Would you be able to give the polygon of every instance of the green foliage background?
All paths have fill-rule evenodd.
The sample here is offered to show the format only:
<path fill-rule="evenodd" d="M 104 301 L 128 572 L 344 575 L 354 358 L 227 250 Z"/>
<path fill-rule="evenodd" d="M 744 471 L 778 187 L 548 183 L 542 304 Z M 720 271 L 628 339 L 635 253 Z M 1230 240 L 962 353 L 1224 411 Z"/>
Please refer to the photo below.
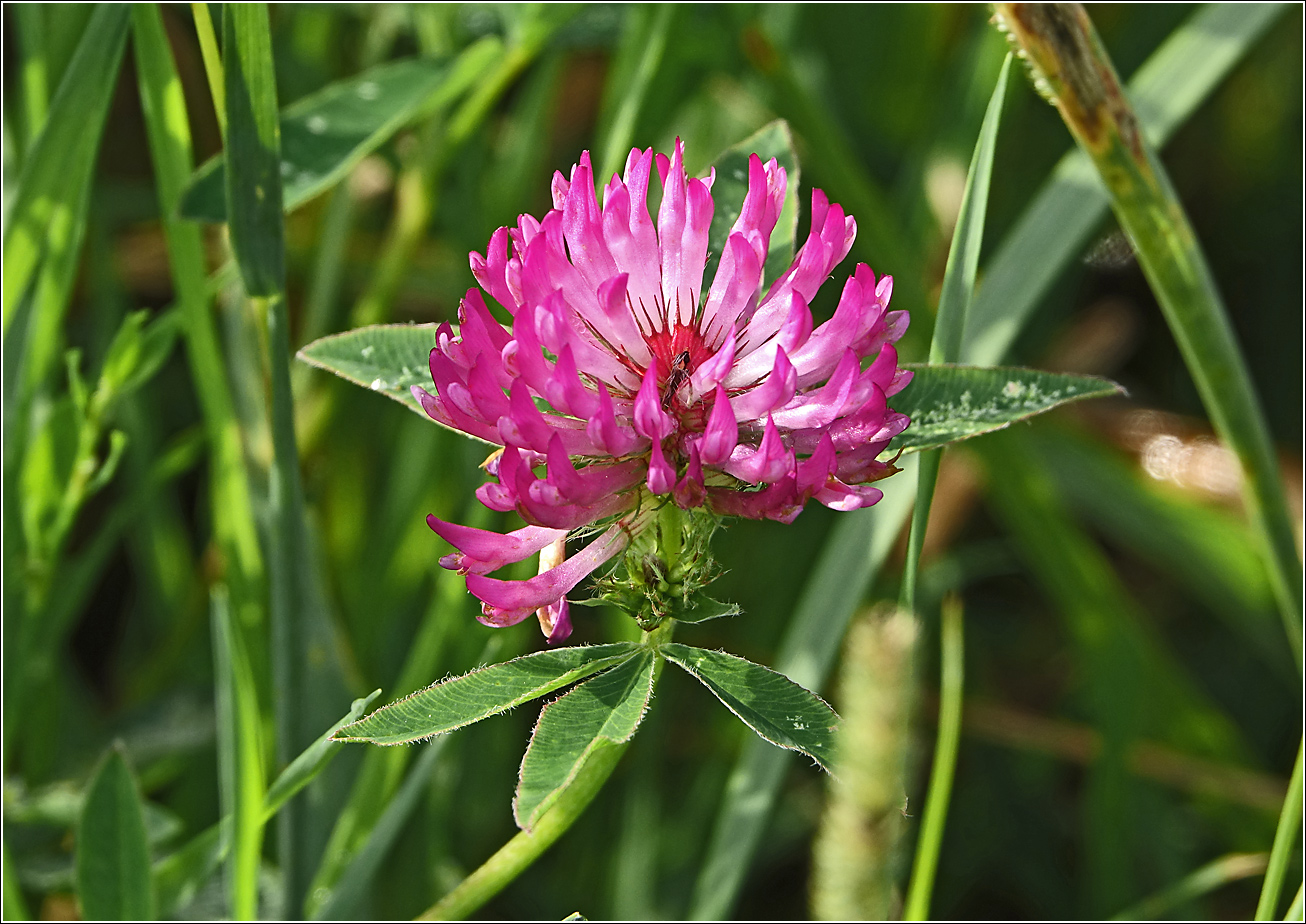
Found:
<path fill-rule="evenodd" d="M 1112 376 L 1130 396 L 1060 412 L 946 456 L 921 578 L 915 773 L 902 782 L 909 817 L 923 802 L 933 721 L 939 600 L 952 589 L 966 599 L 968 712 L 933 906 L 936 917 L 1079 917 L 1118 913 L 1222 854 L 1267 850 L 1301 733 L 1301 686 L 1245 515 L 1215 469 L 1155 478 L 1167 435 L 1201 449 L 1211 431 L 1178 351 L 1126 243 L 1107 218 L 1042 297 L 1007 362 Z M 67 912 L 77 877 L 72 831 L 91 781 L 116 739 L 137 778 L 161 911 L 169 910 L 160 866 L 220 819 L 210 587 L 226 583 L 260 710 L 263 781 L 275 779 L 272 664 L 264 574 L 238 564 L 239 532 L 208 499 L 239 470 L 249 484 L 247 514 L 267 560 L 281 547 L 269 497 L 273 435 L 266 325 L 242 298 L 219 229 L 209 225 L 189 262 L 165 247 L 159 179 L 140 100 L 141 43 L 131 37 L 116 77 L 72 87 L 69 165 L 94 137 L 96 104 L 109 107 L 72 243 L 46 238 L 39 286 L 5 293 L 5 912 Z M 966 165 L 1006 46 L 977 6 L 739 5 L 524 7 L 459 4 L 271 8 L 276 95 L 282 107 L 391 59 L 450 57 L 490 38 L 466 87 L 396 123 L 342 182 L 287 215 L 284 247 L 290 347 L 367 322 L 450 320 L 472 279 L 466 259 L 499 226 L 550 207 L 549 178 L 590 149 L 600 170 L 634 144 L 665 150 L 680 136 L 694 171 L 776 116 L 791 123 L 802 168 L 800 241 L 813 185 L 850 209 L 861 234 L 851 257 L 895 277 L 894 307 L 913 312 L 903 358 L 923 361 Z M 291 371 L 306 527 L 294 561 L 304 631 L 295 691 L 303 748 L 378 686 L 384 702 L 443 676 L 541 647 L 534 630 L 481 627 L 460 579 L 435 565 L 445 550 L 424 515 L 502 528 L 473 498 L 486 448 L 429 424 L 384 398 L 297 363 Z M 1302 12 L 1284 9 L 1162 152 L 1221 288 L 1282 456 L 1300 537 L 1302 406 Z M 298 879 L 275 875 L 283 851 L 268 827 L 260 908 L 273 914 L 281 895 L 328 916 L 410 917 L 421 912 L 514 833 L 510 794 L 536 710 L 530 706 L 458 732 L 422 753 L 343 746 L 297 805 Z M 482 912 L 490 917 L 686 917 L 727 779 L 748 734 L 689 678 L 667 674 L 648 719 L 610 783 L 573 830 Z M 745 614 L 683 629 L 681 640 L 770 664 L 840 515 L 813 504 L 794 525 L 736 522 L 716 537 L 726 575 L 712 590 Z M 107 29 L 108 16 L 74 4 L 4 9 L 6 262 L 41 124 L 61 118 L 56 93 L 86 29 Z M 812 834 L 826 793 L 820 770 L 794 759 L 732 913 L 753 918 L 805 917 Z M 980 276 L 1071 141 L 1060 118 L 1023 79 L 1013 79 L 999 135 Z M 190 8 L 166 6 L 161 18 L 180 77 L 198 165 L 223 146 Z M 1113 5 L 1090 11 L 1123 78 L 1194 14 L 1191 6 Z M 38 557 L 30 536 L 48 536 L 78 459 L 109 460 L 121 441 L 121 459 L 75 501 L 67 534 Z M 1181 917 L 1250 916 L 1259 880 L 1253 877 L 1169 910 Z M 633 624 L 613 612 L 577 610 L 576 642 L 633 639 Z M 218 335 L 205 368 L 189 321 L 165 310 L 207 297 Z M 215 441 L 208 374 L 226 381 L 239 443 Z M 170 909 L 185 916 L 228 914 L 219 874 Z M 901 547 L 864 593 L 864 603 L 897 598 Z M 77 199 L 76 169 L 51 169 L 50 188 Z M 131 311 L 142 309 L 140 343 L 114 339 Z M 346 804 L 359 820 L 352 838 L 332 831 Z M 813 307 L 828 316 L 840 285 L 829 284 Z M 79 349 L 82 386 L 60 357 Z M 114 756 L 115 793 L 132 792 Z"/>

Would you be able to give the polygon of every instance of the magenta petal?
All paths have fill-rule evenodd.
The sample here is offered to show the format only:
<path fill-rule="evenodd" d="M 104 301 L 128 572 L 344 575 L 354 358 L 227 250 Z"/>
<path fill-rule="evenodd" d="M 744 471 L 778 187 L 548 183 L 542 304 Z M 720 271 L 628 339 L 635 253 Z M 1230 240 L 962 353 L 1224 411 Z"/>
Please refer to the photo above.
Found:
<path fill-rule="evenodd" d="M 642 442 L 628 426 L 620 424 L 616 419 L 614 405 L 605 385 L 601 381 L 598 385 L 598 409 L 586 424 L 586 432 L 590 439 L 610 456 L 621 457 L 631 452 Z"/>
<path fill-rule="evenodd" d="M 672 489 L 676 481 L 676 469 L 667 461 L 660 442 L 655 440 L 652 444 L 646 483 L 649 491 L 656 495 L 663 495 Z"/>
<path fill-rule="evenodd" d="M 738 443 L 738 423 L 724 387 L 718 384 L 715 390 L 715 396 L 702 438 L 699 443 L 702 461 L 711 466 L 721 465 L 729 459 Z"/>
<path fill-rule="evenodd" d="M 673 498 L 676 504 L 683 509 L 687 509 L 702 506 L 705 500 L 706 494 L 701 461 L 697 445 L 691 444 L 689 450 L 690 457 L 685 476 L 673 487 Z"/>
<path fill-rule="evenodd" d="M 564 597 L 556 603 L 539 609 L 536 614 L 540 616 L 541 626 L 545 631 L 546 641 L 549 646 L 559 645 L 571 635 L 573 629 L 570 617 L 568 601 Z"/>
<path fill-rule="evenodd" d="M 650 365 L 645 373 L 634 403 L 634 426 L 637 433 L 655 442 L 659 441 L 669 435 L 676 428 L 675 420 L 661 409 L 661 399 L 657 384 L 657 370 L 655 365 Z"/>
<path fill-rule="evenodd" d="M 755 451 L 741 445 L 737 448 L 731 460 L 724 467 L 727 472 L 752 484 L 775 483 L 794 470 L 793 453 L 784 446 L 774 422 L 768 417 L 762 441 Z"/>
<path fill-rule="evenodd" d="M 507 564 L 519 561 L 566 536 L 566 531 L 535 526 L 528 526 L 508 534 L 501 534 L 443 521 L 430 514 L 426 519 L 430 528 L 461 552 L 456 556 L 446 556 L 457 560 L 457 567 L 451 570 L 481 574 L 487 573 Z"/>
<path fill-rule="evenodd" d="M 470 592 L 483 602 L 481 621 L 494 626 L 512 625 L 527 617 L 539 608 L 556 604 L 582 580 L 597 568 L 621 551 L 630 541 L 621 525 L 614 525 L 583 550 L 561 564 L 533 578 L 519 581 L 506 581 L 473 574 L 467 575 L 467 585 Z"/>

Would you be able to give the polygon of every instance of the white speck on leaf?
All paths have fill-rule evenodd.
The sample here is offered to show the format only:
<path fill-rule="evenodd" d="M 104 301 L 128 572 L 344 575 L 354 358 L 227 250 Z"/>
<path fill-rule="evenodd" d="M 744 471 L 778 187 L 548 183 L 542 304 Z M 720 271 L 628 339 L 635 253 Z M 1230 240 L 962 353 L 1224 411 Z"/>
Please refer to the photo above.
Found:
<path fill-rule="evenodd" d="M 306 127 L 309 132 L 316 135 L 321 135 L 327 131 L 328 125 L 327 119 L 319 114 L 315 114 L 308 119 L 306 123 Z"/>
<path fill-rule="evenodd" d="M 375 349 L 374 345 L 369 345 L 362 348 L 361 354 L 364 359 L 370 358 L 370 356 L 374 353 Z"/>
<path fill-rule="evenodd" d="M 383 379 L 378 377 L 371 382 L 369 386 L 370 390 L 379 391 L 384 390 L 389 387 L 388 383 Z"/>
<path fill-rule="evenodd" d="M 380 87 L 374 82 L 368 81 L 359 84 L 356 91 L 358 96 L 365 100 L 374 100 L 378 98 L 380 94 Z"/>

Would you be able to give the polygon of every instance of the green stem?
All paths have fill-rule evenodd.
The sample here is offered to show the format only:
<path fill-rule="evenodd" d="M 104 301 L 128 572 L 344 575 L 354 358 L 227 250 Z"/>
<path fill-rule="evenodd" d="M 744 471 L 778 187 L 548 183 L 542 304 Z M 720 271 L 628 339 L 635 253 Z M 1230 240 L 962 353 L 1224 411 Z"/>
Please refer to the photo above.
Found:
<path fill-rule="evenodd" d="M 942 610 L 941 648 L 942 657 L 939 724 L 928 795 L 903 919 L 919 921 L 928 919 L 930 901 L 942 843 L 959 745 L 964 681 L 964 642 L 963 609 L 959 598 L 952 597 L 945 601 Z"/>
<path fill-rule="evenodd" d="M 208 3 L 191 3 L 193 16 L 207 79 L 216 116 L 222 137 L 226 138 L 227 128 L 223 67 L 208 5 Z"/>
<path fill-rule="evenodd" d="M 1306 905 L 1304 905 L 1304 890 L 1306 890 L 1306 882 L 1302 885 L 1299 885 L 1296 895 L 1288 911 L 1283 918 L 1284 921 L 1302 921 L 1306 915 Z"/>
<path fill-rule="evenodd" d="M 1303 745 L 1299 745 L 1299 749 L 1287 795 L 1284 801 L 1255 916 L 1256 921 L 1270 920 L 1275 916 L 1292 849 L 1302 822 L 1303 794 Z"/>
<path fill-rule="evenodd" d="M 1092 160 L 1110 196 L 1115 213 L 1129 237 L 1219 437 L 1235 452 L 1243 469 L 1245 502 L 1262 540 L 1266 564 L 1289 642 L 1300 670 L 1302 663 L 1302 598 L 1301 565 L 1271 437 L 1234 332 L 1206 259 L 1166 172 L 1148 141 L 1086 12 L 1078 5 L 996 4 L 997 21 L 1022 48 L 1038 82 L 1057 107 L 1078 144 Z"/>
<path fill-rule="evenodd" d="M 1263 873 L 1269 856 L 1264 853 L 1236 853 L 1221 857 L 1203 866 L 1174 884 L 1134 905 L 1112 918 L 1117 921 L 1160 920 L 1176 908 L 1230 883 Z"/>
<path fill-rule="evenodd" d="M 420 916 L 418 920 L 464 920 L 496 895 L 526 869 L 571 827 L 604 786 L 630 742 L 608 742 L 595 750 L 557 800 L 539 819 L 531 830 L 520 832 L 443 898 Z M 643 644 L 654 649 L 671 639 L 674 621 L 668 620 L 656 629 L 644 633 Z M 653 684 L 657 683 L 664 661 L 658 656 L 654 667 Z"/>

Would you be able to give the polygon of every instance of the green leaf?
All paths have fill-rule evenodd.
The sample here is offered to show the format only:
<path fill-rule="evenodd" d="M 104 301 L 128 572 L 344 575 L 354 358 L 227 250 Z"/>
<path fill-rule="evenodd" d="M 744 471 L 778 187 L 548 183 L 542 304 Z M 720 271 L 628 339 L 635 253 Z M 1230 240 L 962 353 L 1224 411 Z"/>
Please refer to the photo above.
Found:
<path fill-rule="evenodd" d="M 335 741 L 364 741 L 386 745 L 408 743 L 457 729 L 497 714 L 592 674 L 618 665 L 632 658 L 638 650 L 637 644 L 626 642 L 599 646 L 581 646 L 535 652 L 506 662 L 478 669 L 462 676 L 442 681 L 376 711 L 361 721 L 348 725 L 336 732 Z"/>
<path fill-rule="evenodd" d="M 83 916 L 88 919 L 119 920 L 145 920 L 154 918 L 155 906 L 151 877 L 150 858 L 140 794 L 135 780 L 121 752 L 115 748 L 101 765 L 88 792 L 78 827 L 76 857 L 76 875 Z"/>
<path fill-rule="evenodd" d="M 706 686 L 732 712 L 764 739 L 780 747 L 805 753 L 827 770 L 831 760 L 838 717 L 820 697 L 795 683 L 780 673 L 731 654 L 672 643 L 661 646 L 659 650 L 665 657 L 687 671 Z"/>
<path fill-rule="evenodd" d="M 89 184 L 126 38 L 130 5 L 106 4 L 98 5 L 52 102 L 44 126 L 25 159 L 3 234 L 3 325 L 6 335 L 15 310 L 45 251 L 64 242 L 50 239 L 52 232 L 63 236 L 62 224 L 74 213 Z"/>
<path fill-rule="evenodd" d="M 266 793 L 264 801 L 264 819 L 270 819 L 287 800 L 292 797 L 322 771 L 338 749 L 341 742 L 332 736 L 341 728 L 358 720 L 369 706 L 382 692 L 379 688 L 366 697 L 354 700 L 348 714 L 333 725 L 291 763 L 276 779 Z"/>
<path fill-rule="evenodd" d="M 451 61 L 415 58 L 386 63 L 346 80 L 336 82 L 282 110 L 280 117 L 283 206 L 288 213 L 343 179 L 361 160 L 405 126 L 436 109 L 445 107 L 472 86 L 501 54 L 501 41 L 494 36 L 476 42 Z M 183 194 L 180 209 L 182 217 L 212 223 L 226 222 L 228 213 L 224 195 L 225 159 L 219 154 L 200 167 Z"/>
<path fill-rule="evenodd" d="M 392 398 L 429 420 L 428 416 L 410 392 L 414 384 L 433 390 L 429 366 L 429 353 L 437 344 L 437 324 L 394 324 L 364 327 L 324 337 L 302 348 L 297 355 L 302 361 L 334 373 L 354 383 Z"/>
<path fill-rule="evenodd" d="M 714 162 L 716 177 L 712 192 L 715 208 L 709 232 L 709 257 L 703 283 L 708 286 L 714 278 L 731 229 L 741 212 L 748 185 L 748 168 L 750 155 L 756 153 L 764 163 L 774 157 L 787 174 L 787 185 L 783 208 L 771 237 L 763 277 L 766 283 L 773 281 L 788 267 L 793 258 L 799 206 L 798 193 L 800 170 L 789 126 L 784 120 L 774 120 L 746 139 L 723 152 Z"/>
<path fill-rule="evenodd" d="M 911 426 L 890 444 L 890 450 L 916 451 L 941 446 L 1003 428 L 1071 401 L 1122 394 L 1124 388 L 1106 379 L 1089 376 L 1059 374 L 1020 368 L 984 368 L 948 365 L 926 366 L 906 364 L 914 373 L 913 381 L 889 402 L 893 408 L 911 418 Z"/>
<path fill-rule="evenodd" d="M 581 685 L 543 708 L 522 763 L 514 805 L 514 816 L 520 828 L 529 831 L 598 752 L 627 741 L 633 736 L 644 715 L 651 697 L 656 659 L 651 651 L 644 649 L 621 665 Z"/>

